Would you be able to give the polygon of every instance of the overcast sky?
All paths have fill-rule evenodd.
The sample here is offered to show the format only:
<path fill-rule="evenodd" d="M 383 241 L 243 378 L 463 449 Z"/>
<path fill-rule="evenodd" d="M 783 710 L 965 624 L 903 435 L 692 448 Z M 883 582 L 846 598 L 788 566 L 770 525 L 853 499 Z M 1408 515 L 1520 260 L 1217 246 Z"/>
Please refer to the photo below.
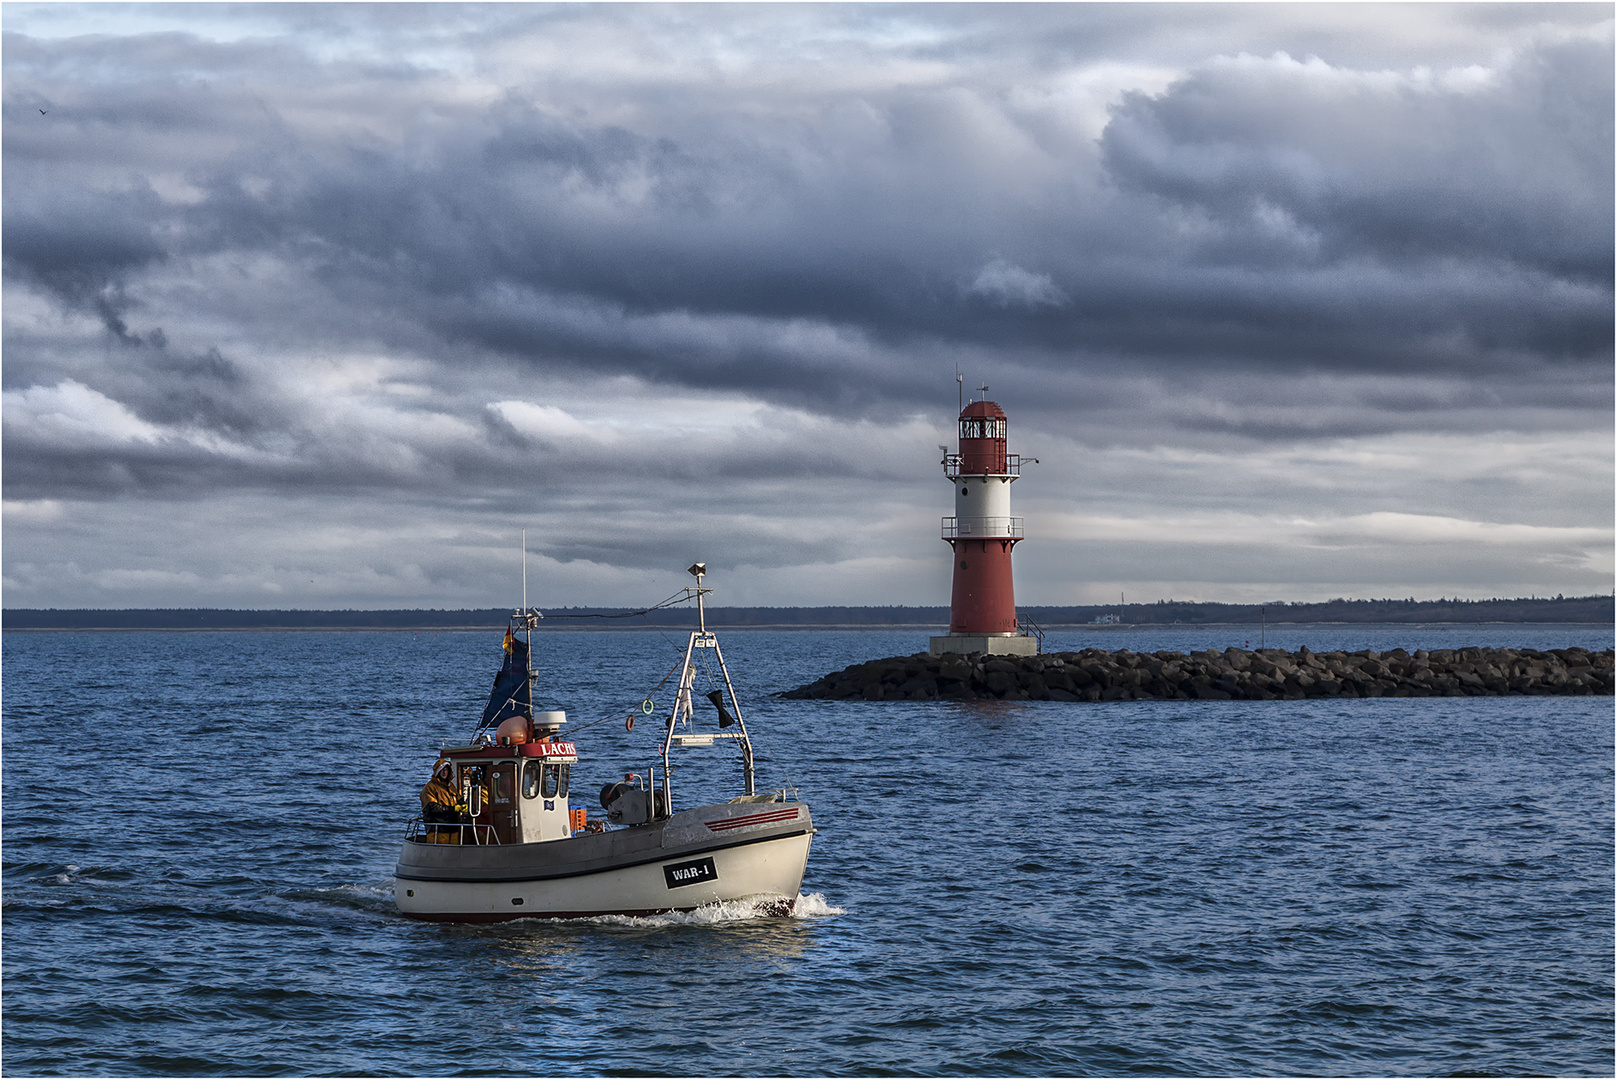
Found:
<path fill-rule="evenodd" d="M 539 605 L 652 603 L 685 584 L 684 566 L 705 559 L 721 604 L 947 604 L 950 560 L 938 523 L 953 507 L 937 447 L 953 441 L 957 369 L 1009 413 L 1011 450 L 1035 458 L 1013 491 L 1029 537 L 1015 552 L 1019 603 L 1474 596 L 1605 594 L 1613 588 L 1613 10 L 1611 4 L 858 6 L 8 5 L 4 6 L 3 597 L 6 606 L 454 607 L 515 605 L 526 528 L 530 599 Z"/>

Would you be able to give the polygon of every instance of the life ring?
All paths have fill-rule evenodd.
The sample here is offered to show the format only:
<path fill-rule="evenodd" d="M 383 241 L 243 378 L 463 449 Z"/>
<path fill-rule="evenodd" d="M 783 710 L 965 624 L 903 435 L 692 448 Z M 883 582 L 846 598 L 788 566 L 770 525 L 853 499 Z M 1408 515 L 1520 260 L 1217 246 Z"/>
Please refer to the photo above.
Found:
<path fill-rule="evenodd" d="M 626 716 L 625 725 L 625 730 L 628 732 L 632 732 L 635 722 L 634 714 L 631 712 Z"/>
<path fill-rule="evenodd" d="M 655 708 L 653 700 L 648 697 L 642 701 L 640 708 L 643 714 L 650 716 Z"/>

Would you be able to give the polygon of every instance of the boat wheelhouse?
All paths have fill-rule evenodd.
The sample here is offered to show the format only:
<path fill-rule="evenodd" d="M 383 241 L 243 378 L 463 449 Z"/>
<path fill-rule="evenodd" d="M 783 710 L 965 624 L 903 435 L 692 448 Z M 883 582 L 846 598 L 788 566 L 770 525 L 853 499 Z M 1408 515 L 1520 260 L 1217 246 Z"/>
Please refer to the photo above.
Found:
<path fill-rule="evenodd" d="M 440 752 L 452 771 L 452 787 L 465 793 L 463 821 L 412 822 L 412 836 L 437 844 L 489 846 L 534 843 L 568 838 L 586 825 L 586 810 L 570 806 L 571 768 L 579 761 L 574 743 L 559 740 L 558 732 L 566 713 L 554 710 L 534 717 L 535 736 L 533 741 L 476 742 L 464 745 L 445 745 Z"/>

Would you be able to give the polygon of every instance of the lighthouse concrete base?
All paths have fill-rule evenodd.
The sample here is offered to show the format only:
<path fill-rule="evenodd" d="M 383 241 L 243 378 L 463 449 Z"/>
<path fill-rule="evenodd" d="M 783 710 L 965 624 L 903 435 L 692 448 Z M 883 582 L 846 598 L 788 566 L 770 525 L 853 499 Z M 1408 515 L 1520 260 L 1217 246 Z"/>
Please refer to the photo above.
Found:
<path fill-rule="evenodd" d="M 1038 652 L 1038 643 L 1034 637 L 1021 635 L 949 634 L 951 635 L 930 637 L 929 653 L 936 656 L 948 653 L 962 654 L 979 653 L 995 655 L 1030 656 Z"/>

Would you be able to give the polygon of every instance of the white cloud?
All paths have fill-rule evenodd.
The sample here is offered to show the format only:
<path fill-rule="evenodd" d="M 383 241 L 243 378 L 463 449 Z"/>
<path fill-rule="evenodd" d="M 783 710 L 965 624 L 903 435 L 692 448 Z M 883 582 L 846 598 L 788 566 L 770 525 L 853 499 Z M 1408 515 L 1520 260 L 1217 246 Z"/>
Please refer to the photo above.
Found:
<path fill-rule="evenodd" d="M 39 500 L 4 500 L 0 507 L 0 519 L 15 525 L 28 524 L 43 524 L 59 522 L 64 518 L 65 510 L 61 501 L 49 499 Z"/>
<path fill-rule="evenodd" d="M 3 393 L 3 403 L 6 425 L 21 428 L 31 436 L 64 445 L 113 445 L 132 442 L 155 443 L 166 435 L 160 427 L 142 421 L 120 403 L 72 379 L 51 386 L 35 386 Z"/>
<path fill-rule="evenodd" d="M 194 591 L 203 580 L 195 572 L 152 569 L 106 569 L 92 574 L 95 583 L 101 588 L 115 593 L 130 592 L 169 592 L 177 589 L 187 593 Z"/>
<path fill-rule="evenodd" d="M 1468 520 L 1435 515 L 1381 511 L 1336 517 L 1305 517 L 1232 511 L 1140 516 L 1093 514 L 1045 515 L 1036 524 L 1050 539 L 1101 540 L 1109 542 L 1271 546 L 1280 543 L 1322 551 L 1352 547 L 1408 547 L 1412 545 L 1481 545 L 1519 548 L 1529 555 L 1571 549 L 1611 548 L 1617 536 L 1610 527 L 1561 527 Z"/>
<path fill-rule="evenodd" d="M 1314 542 L 1326 547 L 1373 543 L 1416 544 L 1476 544 L 1521 547 L 1542 551 L 1573 547 L 1585 548 L 1613 546 L 1614 534 L 1612 528 L 1546 526 L 1519 523 L 1478 521 L 1436 515 L 1380 511 L 1341 519 L 1297 523 L 1300 534 L 1313 537 Z"/>
<path fill-rule="evenodd" d="M 983 297 L 1002 307 L 1014 305 L 1032 307 L 1065 305 L 1069 299 L 1057 286 L 1048 274 L 1034 273 L 997 257 L 983 266 L 965 290 L 968 295 Z"/>
<path fill-rule="evenodd" d="M 157 425 L 141 419 L 123 403 L 72 379 L 50 386 L 35 386 L 3 393 L 3 405 L 8 440 L 36 451 L 46 447 L 70 454 L 128 449 L 174 452 L 197 450 L 204 454 L 239 462 L 273 463 L 277 457 L 242 442 L 192 424 Z"/>
<path fill-rule="evenodd" d="M 551 443 L 581 439 L 591 441 L 610 436 L 610 432 L 603 432 L 581 422 L 562 409 L 552 406 L 539 405 L 524 401 L 498 401 L 487 406 L 523 435 Z"/>

